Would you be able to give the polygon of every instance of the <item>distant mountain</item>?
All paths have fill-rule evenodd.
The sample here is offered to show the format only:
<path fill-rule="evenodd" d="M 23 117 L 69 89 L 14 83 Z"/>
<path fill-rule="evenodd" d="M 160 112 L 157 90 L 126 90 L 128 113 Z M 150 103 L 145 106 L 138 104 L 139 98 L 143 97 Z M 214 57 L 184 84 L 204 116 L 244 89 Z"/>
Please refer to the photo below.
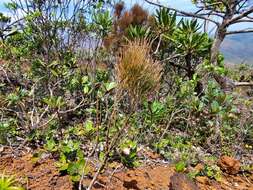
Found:
<path fill-rule="evenodd" d="M 221 51 L 222 51 L 225 57 L 226 62 L 234 64 L 245 63 L 253 65 L 253 35 L 252 33 L 248 33 L 246 34 L 239 34 L 228 36 L 223 43 Z"/>

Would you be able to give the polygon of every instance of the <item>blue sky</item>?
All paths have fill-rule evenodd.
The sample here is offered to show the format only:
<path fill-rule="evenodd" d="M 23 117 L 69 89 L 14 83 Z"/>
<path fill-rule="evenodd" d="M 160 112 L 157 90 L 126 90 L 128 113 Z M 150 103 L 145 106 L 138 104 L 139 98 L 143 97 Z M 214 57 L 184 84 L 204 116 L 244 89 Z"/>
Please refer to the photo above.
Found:
<path fill-rule="evenodd" d="M 171 6 L 182 9 L 189 11 L 192 11 L 194 8 L 193 3 L 192 5 L 191 0 L 158 0 L 157 2 L 160 2 L 161 4 Z M 131 2 L 131 4 L 133 4 L 137 2 L 141 4 L 142 2 L 151 12 L 154 8 L 155 7 L 148 5 L 146 5 L 148 4 L 143 1 L 145 0 L 126 0 L 127 2 Z M 153 1 L 155 2 L 157 1 Z"/>
<path fill-rule="evenodd" d="M 161 0 L 158 2 L 165 3 L 166 1 L 166 4 L 173 5 L 173 7 L 181 8 L 185 10 L 192 10 L 193 6 L 192 5 L 191 0 Z M 137 2 L 144 5 L 151 11 L 155 8 L 150 6 L 146 6 L 147 4 L 142 0 L 126 0 L 124 1 L 128 3 L 126 4 L 132 5 L 130 4 L 135 4 Z M 4 7 L 4 3 L 10 2 L 10 0 L 0 0 L 0 11 L 2 12 L 6 12 L 6 9 Z"/>
<path fill-rule="evenodd" d="M 194 6 L 191 2 L 191 0 L 154 0 L 154 2 L 159 2 L 162 4 L 177 8 L 182 10 L 189 11 L 194 11 L 195 7 Z M 143 0 L 124 0 L 128 6 L 130 6 L 136 3 L 138 3 L 142 5 L 151 12 L 153 12 L 155 9 L 155 7 L 148 4 Z M 0 12 L 8 13 L 7 12 L 7 11 L 5 7 L 4 8 L 4 3 L 10 2 L 12 0 L 0 0 Z M 252 27 L 253 27 L 253 23 L 249 24 L 250 23 L 245 23 L 233 27 L 233 29 L 245 28 Z M 253 0 L 250 1 L 253 3 Z"/>
<path fill-rule="evenodd" d="M 1 0 L 0 5 L 0 12 L 5 12 L 4 5 L 4 3 L 8 2 L 8 0 Z"/>

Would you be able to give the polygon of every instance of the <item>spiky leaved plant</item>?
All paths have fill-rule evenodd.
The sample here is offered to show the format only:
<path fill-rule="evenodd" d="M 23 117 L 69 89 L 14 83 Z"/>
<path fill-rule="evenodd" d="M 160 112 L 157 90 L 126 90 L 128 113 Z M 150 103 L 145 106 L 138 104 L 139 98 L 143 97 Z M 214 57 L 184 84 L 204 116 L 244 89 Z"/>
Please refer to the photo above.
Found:
<path fill-rule="evenodd" d="M 12 176 L 7 176 L 3 174 L 1 174 L 0 177 L 0 190 L 24 190 L 24 188 L 17 186 L 17 184 L 15 178 Z"/>
<path fill-rule="evenodd" d="M 116 66 L 116 70 L 117 80 L 120 88 L 127 91 L 131 98 L 133 105 L 137 105 L 138 102 L 144 98 L 147 97 L 158 88 L 162 70 L 162 66 L 150 56 L 150 45 L 147 41 L 143 40 L 137 40 L 133 41 L 129 41 L 127 45 L 122 48 L 118 61 L 118 63 Z"/>

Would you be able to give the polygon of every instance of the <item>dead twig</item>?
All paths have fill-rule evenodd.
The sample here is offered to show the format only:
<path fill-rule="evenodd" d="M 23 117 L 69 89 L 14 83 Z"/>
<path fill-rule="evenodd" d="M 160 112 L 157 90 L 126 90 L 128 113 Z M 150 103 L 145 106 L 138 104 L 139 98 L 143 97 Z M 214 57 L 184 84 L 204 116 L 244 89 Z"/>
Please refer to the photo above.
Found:
<path fill-rule="evenodd" d="M 111 149 L 112 151 L 114 147 L 115 149 L 115 144 L 116 146 L 124 130 L 126 130 L 128 126 L 128 122 L 130 118 L 130 114 L 126 119 L 124 124 L 123 126 L 118 132 L 115 136 L 113 140 L 112 140 L 106 153 L 100 167 L 99 168 L 95 174 L 91 182 L 90 183 L 89 188 L 88 186 L 87 190 L 91 190 L 91 189 L 96 181 L 99 175 L 105 167 L 108 161 L 110 152 L 111 152 Z"/>

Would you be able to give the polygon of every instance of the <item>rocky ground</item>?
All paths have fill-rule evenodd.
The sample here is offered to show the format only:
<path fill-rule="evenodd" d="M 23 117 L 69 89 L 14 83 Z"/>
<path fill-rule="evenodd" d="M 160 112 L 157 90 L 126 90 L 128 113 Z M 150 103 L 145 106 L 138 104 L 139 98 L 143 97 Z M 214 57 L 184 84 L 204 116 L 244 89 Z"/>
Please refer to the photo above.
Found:
<path fill-rule="evenodd" d="M 153 161 L 134 169 L 127 169 L 118 163 L 114 163 L 110 164 L 107 171 L 99 177 L 93 188 L 93 189 L 124 190 L 128 189 L 139 190 L 164 190 L 168 189 L 173 190 L 240 190 L 253 190 L 253 172 L 243 173 L 240 169 L 240 162 L 230 157 L 223 157 L 220 159 L 218 164 L 223 171 L 221 180 L 218 182 L 213 179 L 210 179 L 204 176 L 199 176 L 195 178 L 195 181 L 190 180 L 185 174 L 176 172 L 174 166 L 166 163 L 156 162 L 156 156 L 152 155 Z M 12 149 L 2 150 L 0 157 L 0 173 L 15 175 L 19 182 L 28 190 L 67 190 L 78 189 L 78 187 L 73 186 L 69 176 L 60 173 L 55 166 L 55 160 L 48 155 L 42 156 L 39 160 L 34 158 L 32 154 L 26 151 L 14 152 Z M 90 183 L 93 173 L 83 178 L 83 185 L 86 186 Z M 198 164 L 195 169 L 201 170 L 202 166 Z"/>

